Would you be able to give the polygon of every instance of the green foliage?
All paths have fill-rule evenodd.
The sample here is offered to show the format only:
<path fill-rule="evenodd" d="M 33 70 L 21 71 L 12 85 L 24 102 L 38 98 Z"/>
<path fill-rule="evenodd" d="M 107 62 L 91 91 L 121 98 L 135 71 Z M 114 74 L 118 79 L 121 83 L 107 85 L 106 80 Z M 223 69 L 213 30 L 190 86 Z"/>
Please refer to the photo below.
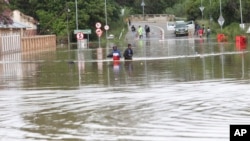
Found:
<path fill-rule="evenodd" d="M 211 22 L 211 23 L 207 20 L 197 20 L 197 23 L 200 25 L 204 24 L 206 28 L 207 27 L 210 27 L 211 31 L 211 35 L 215 38 L 216 38 L 217 34 L 223 34 L 230 40 L 234 40 L 237 35 L 246 35 L 246 30 L 242 30 L 239 25 L 239 23 L 234 22 L 227 26 L 223 26 L 221 29 L 220 25 L 216 22 Z"/>
<path fill-rule="evenodd" d="M 33 17 L 39 21 L 40 34 L 55 34 L 58 36 L 67 36 L 67 23 L 69 28 L 71 39 L 76 40 L 73 32 L 77 27 L 75 1 L 55 0 L 28 0 L 24 2 L 19 0 L 11 0 L 9 5 L 11 9 L 17 9 L 25 14 Z M 132 14 L 142 14 L 142 5 L 141 7 L 142 0 L 82 0 L 78 0 L 78 29 L 91 29 L 93 33 L 89 36 L 91 40 L 97 39 L 95 32 L 95 22 L 102 22 L 102 30 L 104 31 L 103 27 L 106 23 L 105 14 L 105 1 L 106 1 L 107 17 L 107 23 L 110 28 L 109 33 L 114 33 L 118 36 L 122 29 L 127 29 L 124 20 Z M 205 8 L 203 12 L 203 19 L 206 20 L 213 19 L 214 27 L 220 29 L 217 22 L 220 15 L 220 0 L 151 0 L 144 0 L 145 4 L 144 9 L 144 14 L 161 14 L 165 13 L 169 14 L 173 14 L 179 17 L 187 18 L 187 20 L 202 20 L 202 14 L 199 8 L 202 4 Z M 232 27 L 231 23 L 240 23 L 241 19 L 240 14 L 240 9 L 239 0 L 221 0 L 222 14 L 225 20 L 223 27 L 229 26 Z M 250 0 L 242 0 L 242 6 L 243 22 L 245 23 L 250 22 Z M 125 8 L 125 14 L 121 17 L 121 9 Z M 4 5 L 0 4 L 0 13 L 2 13 Z M 67 12 L 69 8 L 71 12 Z M 1 3 L 4 0 L 0 0 Z"/>
<path fill-rule="evenodd" d="M 244 35 L 245 33 L 245 31 L 240 28 L 239 23 L 231 23 L 231 24 L 223 29 L 222 32 L 223 33 L 231 39 L 233 39 L 236 37 L 234 36 L 240 35 Z"/>
<path fill-rule="evenodd" d="M 202 17 L 202 16 L 201 12 L 199 8 L 201 5 L 205 7 L 204 11 L 203 11 L 203 18 L 205 19 L 210 19 L 210 15 L 213 20 L 217 21 L 220 15 L 220 0 L 202 0 L 202 2 L 201 4 L 201 0 L 185 0 L 187 3 L 186 10 L 189 18 L 193 18 L 194 20 L 201 19 Z M 240 10 L 240 1 L 238 0 L 221 0 L 221 13 L 225 21 L 224 25 L 226 26 L 229 25 L 234 22 L 239 22 L 241 21 Z M 250 22 L 250 15 L 248 14 L 250 11 L 250 1 L 246 0 L 241 0 L 242 2 L 242 6 L 243 22 L 245 23 Z"/>
<path fill-rule="evenodd" d="M 198 18 L 201 14 L 201 12 L 199 8 L 199 2 L 196 0 L 191 0 L 187 2 L 186 10 L 187 16 L 188 19 L 190 20 L 194 20 L 198 19 Z"/>
<path fill-rule="evenodd" d="M 9 1 L 7 0 L 0 0 L 0 24 L 5 24 L 3 25 L 12 24 L 13 22 L 13 20 L 9 17 L 11 16 L 10 13 L 11 13 L 8 6 L 9 6 Z"/>

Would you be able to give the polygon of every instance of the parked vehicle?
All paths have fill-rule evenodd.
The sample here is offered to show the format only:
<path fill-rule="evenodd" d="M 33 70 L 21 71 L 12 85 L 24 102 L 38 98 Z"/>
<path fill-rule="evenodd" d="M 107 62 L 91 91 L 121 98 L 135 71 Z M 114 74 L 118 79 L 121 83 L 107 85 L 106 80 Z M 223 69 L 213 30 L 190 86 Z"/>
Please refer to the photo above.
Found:
<path fill-rule="evenodd" d="M 167 22 L 167 30 L 170 31 L 174 31 L 175 29 L 175 22 Z"/>
<path fill-rule="evenodd" d="M 175 29 L 175 33 L 176 37 L 177 37 L 181 35 L 188 36 L 188 27 L 186 23 L 184 22 L 176 22 Z"/>
<path fill-rule="evenodd" d="M 186 23 L 188 27 L 188 29 L 194 30 L 195 29 L 195 25 L 194 21 L 187 21 Z"/>

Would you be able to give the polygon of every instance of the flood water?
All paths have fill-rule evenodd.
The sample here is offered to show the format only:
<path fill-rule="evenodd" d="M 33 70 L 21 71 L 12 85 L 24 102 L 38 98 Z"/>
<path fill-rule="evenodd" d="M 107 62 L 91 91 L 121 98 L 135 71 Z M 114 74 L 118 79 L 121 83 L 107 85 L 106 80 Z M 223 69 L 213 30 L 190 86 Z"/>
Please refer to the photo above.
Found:
<path fill-rule="evenodd" d="M 125 141 L 229 141 L 229 124 L 250 124 L 250 55 L 247 49 L 237 48 L 234 43 L 218 43 L 214 40 L 188 39 L 179 38 L 178 40 L 171 39 L 163 41 L 153 40 L 137 40 L 133 42 L 134 57 L 133 61 L 126 61 L 122 58 L 120 62 L 116 63 L 105 57 L 112 48 L 92 48 L 79 50 L 75 49 L 68 50 L 67 47 L 59 47 L 55 50 L 30 53 L 21 53 L 1 55 L 0 66 L 0 141 L 7 141 L 114 141 L 118 140 Z M 123 52 L 127 45 L 120 45 L 119 49 Z"/>

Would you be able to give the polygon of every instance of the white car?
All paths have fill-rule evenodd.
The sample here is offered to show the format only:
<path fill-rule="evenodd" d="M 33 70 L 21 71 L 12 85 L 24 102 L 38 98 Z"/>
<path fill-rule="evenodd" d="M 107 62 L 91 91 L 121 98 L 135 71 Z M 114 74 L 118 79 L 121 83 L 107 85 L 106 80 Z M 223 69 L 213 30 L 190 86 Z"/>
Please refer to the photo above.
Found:
<path fill-rule="evenodd" d="M 188 27 L 188 29 L 194 30 L 195 29 L 195 25 L 194 21 L 190 21 L 186 22 L 186 23 Z"/>
<path fill-rule="evenodd" d="M 174 31 L 175 29 L 175 22 L 167 22 L 167 30 L 170 31 Z"/>

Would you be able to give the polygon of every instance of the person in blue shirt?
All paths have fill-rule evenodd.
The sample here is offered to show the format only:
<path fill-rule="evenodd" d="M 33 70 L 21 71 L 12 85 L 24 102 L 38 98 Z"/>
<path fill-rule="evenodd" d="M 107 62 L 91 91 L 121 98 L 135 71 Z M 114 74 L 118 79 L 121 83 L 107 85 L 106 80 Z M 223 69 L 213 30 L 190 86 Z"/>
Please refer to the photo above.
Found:
<path fill-rule="evenodd" d="M 114 61 L 115 60 L 120 60 L 121 56 L 121 54 L 120 50 L 118 50 L 117 46 L 113 46 L 113 50 L 112 51 L 107 57 L 112 57 Z"/>
<path fill-rule="evenodd" d="M 132 46 L 131 44 L 128 44 L 128 48 L 124 51 L 123 55 L 125 60 L 132 60 L 133 53 Z"/>

